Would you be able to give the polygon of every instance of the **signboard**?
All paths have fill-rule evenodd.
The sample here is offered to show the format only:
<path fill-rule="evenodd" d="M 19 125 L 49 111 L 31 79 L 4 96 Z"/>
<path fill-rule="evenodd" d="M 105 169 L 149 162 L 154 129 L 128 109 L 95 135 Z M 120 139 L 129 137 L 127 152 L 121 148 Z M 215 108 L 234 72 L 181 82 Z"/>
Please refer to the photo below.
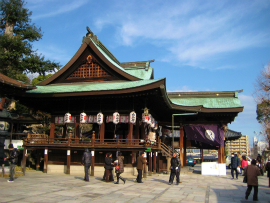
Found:
<path fill-rule="evenodd" d="M 220 164 L 216 162 L 203 162 L 201 165 L 201 174 L 204 175 L 226 175 L 226 164 Z"/>

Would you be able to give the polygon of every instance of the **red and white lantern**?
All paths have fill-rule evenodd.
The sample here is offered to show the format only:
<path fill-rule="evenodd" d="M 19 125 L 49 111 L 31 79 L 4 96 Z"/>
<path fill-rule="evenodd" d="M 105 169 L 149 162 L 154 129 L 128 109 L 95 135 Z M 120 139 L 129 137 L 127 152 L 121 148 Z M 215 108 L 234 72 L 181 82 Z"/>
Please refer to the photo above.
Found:
<path fill-rule="evenodd" d="M 129 121 L 131 124 L 135 124 L 136 122 L 136 113 L 133 111 L 132 111 L 129 116 Z"/>
<path fill-rule="evenodd" d="M 98 113 L 97 116 L 97 124 L 100 125 L 103 123 L 103 114 L 102 113 Z"/>
<path fill-rule="evenodd" d="M 67 123 L 71 123 L 71 114 L 70 113 L 66 113 L 64 117 L 64 122 Z"/>
<path fill-rule="evenodd" d="M 87 117 L 86 112 L 85 114 L 84 112 L 80 114 L 80 123 L 87 123 Z"/>
<path fill-rule="evenodd" d="M 116 111 L 113 115 L 113 123 L 117 125 L 119 123 L 120 119 L 120 114 L 117 112 Z"/>

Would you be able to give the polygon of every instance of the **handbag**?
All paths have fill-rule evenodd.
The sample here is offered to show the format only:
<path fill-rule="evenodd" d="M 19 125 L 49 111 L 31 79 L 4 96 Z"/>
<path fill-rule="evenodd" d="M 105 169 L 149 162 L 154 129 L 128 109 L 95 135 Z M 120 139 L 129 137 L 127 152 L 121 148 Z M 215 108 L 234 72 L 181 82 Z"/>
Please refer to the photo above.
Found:
<path fill-rule="evenodd" d="M 240 173 L 241 173 L 240 167 L 237 167 L 237 172 Z"/>
<path fill-rule="evenodd" d="M 115 166 L 115 170 L 119 170 L 120 168 L 119 164 L 118 166 L 118 162 L 117 160 L 117 165 Z"/>

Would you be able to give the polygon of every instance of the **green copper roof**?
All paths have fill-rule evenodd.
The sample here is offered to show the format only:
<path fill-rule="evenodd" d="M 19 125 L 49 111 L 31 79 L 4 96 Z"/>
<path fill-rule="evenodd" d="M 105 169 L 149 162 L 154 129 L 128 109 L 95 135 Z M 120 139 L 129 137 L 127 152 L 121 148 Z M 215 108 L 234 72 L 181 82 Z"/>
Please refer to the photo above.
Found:
<path fill-rule="evenodd" d="M 145 68 L 139 69 L 126 69 L 125 71 L 134 76 L 141 79 L 150 79 L 153 71 L 153 68 L 151 67 L 149 67 L 148 70 L 145 70 Z"/>
<path fill-rule="evenodd" d="M 129 81 L 120 81 L 100 82 L 95 82 L 75 83 L 69 83 L 53 85 L 41 86 L 37 86 L 36 85 L 37 89 L 26 91 L 27 95 L 29 93 L 62 93 L 79 92 L 100 91 L 117 90 L 133 88 L 151 84 L 160 81 L 164 79 L 152 79 L 150 80 Z"/>
<path fill-rule="evenodd" d="M 237 98 L 170 98 L 173 104 L 184 106 L 201 106 L 201 105 L 206 108 L 230 108 L 241 107 L 241 104 L 239 99 Z"/>

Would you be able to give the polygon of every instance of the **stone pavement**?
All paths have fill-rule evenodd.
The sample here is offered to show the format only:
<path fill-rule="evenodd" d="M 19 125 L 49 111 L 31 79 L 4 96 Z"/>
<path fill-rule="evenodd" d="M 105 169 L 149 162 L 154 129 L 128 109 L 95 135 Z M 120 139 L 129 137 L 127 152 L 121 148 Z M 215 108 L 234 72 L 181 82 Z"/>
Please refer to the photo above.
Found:
<path fill-rule="evenodd" d="M 143 180 L 144 184 L 135 182 L 135 177 L 129 177 L 125 185 L 121 181 L 119 185 L 103 182 L 100 177 L 90 177 L 90 182 L 84 182 L 82 176 L 74 176 L 62 174 L 45 174 L 41 172 L 33 171 L 27 171 L 26 176 L 16 178 L 15 182 L 11 183 L 6 182 L 7 178 L 0 178 L 0 202 L 46 202 L 50 203 L 57 202 L 65 203 L 88 202 L 120 203 L 123 202 L 137 203 L 152 202 L 187 202 L 226 203 L 237 202 L 239 203 L 252 202 L 253 190 L 247 202 L 244 198 L 246 184 L 242 183 L 242 176 L 237 180 L 232 180 L 227 169 L 227 176 L 203 176 L 200 174 L 192 173 L 184 170 L 181 174 L 180 178 L 183 183 L 176 185 L 168 185 L 169 175 L 157 174 L 150 176 Z M 268 186 L 268 180 L 266 176 L 259 176 L 259 202 L 270 203 L 270 189 Z"/>

